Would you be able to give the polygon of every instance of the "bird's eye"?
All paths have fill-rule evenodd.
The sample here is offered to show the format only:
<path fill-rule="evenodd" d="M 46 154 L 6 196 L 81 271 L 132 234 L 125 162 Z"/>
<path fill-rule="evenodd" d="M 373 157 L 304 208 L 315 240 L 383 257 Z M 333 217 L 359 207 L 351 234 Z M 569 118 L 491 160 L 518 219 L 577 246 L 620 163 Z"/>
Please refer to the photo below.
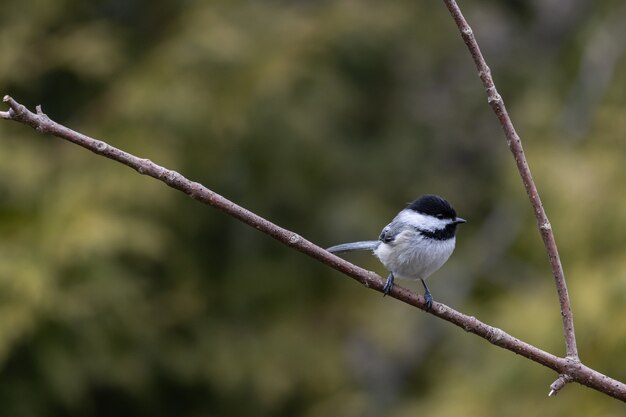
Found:
<path fill-rule="evenodd" d="M 444 215 L 443 217 L 443 214 L 439 213 L 441 214 L 436 214 L 435 217 L 439 219 L 443 219 Z"/>

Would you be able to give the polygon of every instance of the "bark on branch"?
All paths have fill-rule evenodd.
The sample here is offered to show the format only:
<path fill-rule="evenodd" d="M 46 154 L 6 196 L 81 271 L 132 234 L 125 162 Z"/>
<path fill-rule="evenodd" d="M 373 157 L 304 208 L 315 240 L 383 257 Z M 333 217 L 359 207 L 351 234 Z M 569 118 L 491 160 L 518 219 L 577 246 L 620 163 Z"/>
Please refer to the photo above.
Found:
<path fill-rule="evenodd" d="M 160 166 L 147 159 L 138 157 L 114 147 L 102 141 L 72 130 L 55 122 L 42 112 L 38 105 L 35 114 L 7 95 L 2 100 L 9 105 L 9 110 L 0 112 L 0 118 L 19 122 L 30 126 L 42 133 L 62 138 L 100 155 L 121 163 L 144 175 L 150 176 L 184 193 L 197 200 L 216 208 L 274 238 L 289 247 L 297 250 L 345 274 L 369 288 L 382 292 L 384 281 L 380 276 L 350 263 L 330 253 L 295 233 L 283 228 L 232 202 L 202 185 L 186 178 L 178 172 Z M 466 315 L 438 302 L 433 302 L 432 309 L 427 311 L 424 298 L 396 284 L 389 295 L 407 304 L 414 306 L 480 337 L 495 345 L 513 352 L 554 370 L 561 376 L 559 380 L 566 382 L 570 379 L 618 399 L 626 402 L 626 385 L 586 366 L 579 361 L 568 357 L 562 358 L 542 350 L 516 338 L 500 329 L 484 323 L 474 317 Z M 555 383 L 551 392 L 561 388 Z"/>

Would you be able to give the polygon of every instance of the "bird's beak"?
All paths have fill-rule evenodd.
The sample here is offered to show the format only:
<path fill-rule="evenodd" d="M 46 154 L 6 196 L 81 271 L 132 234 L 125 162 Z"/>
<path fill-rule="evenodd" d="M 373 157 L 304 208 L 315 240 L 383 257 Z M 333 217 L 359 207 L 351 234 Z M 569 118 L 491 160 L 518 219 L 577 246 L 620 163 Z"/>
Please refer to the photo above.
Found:
<path fill-rule="evenodd" d="M 457 217 L 454 222 L 455 224 L 459 224 L 466 223 L 466 220 L 462 218 L 458 217 Z"/>

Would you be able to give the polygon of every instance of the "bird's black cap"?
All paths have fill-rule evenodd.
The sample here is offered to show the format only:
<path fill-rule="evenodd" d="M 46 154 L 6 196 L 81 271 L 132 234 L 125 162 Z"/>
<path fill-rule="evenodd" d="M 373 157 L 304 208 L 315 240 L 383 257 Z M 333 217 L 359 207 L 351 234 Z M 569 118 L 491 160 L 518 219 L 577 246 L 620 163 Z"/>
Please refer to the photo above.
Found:
<path fill-rule="evenodd" d="M 408 209 L 427 215 L 443 219 L 456 219 L 456 212 L 445 199 L 435 195 L 423 195 L 417 199 L 408 206 Z"/>

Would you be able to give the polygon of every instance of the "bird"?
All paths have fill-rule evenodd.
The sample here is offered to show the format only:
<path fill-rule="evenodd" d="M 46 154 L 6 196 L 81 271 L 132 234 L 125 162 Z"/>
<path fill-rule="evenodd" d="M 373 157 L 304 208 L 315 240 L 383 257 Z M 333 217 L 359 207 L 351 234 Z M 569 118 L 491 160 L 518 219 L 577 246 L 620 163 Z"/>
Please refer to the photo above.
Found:
<path fill-rule="evenodd" d="M 340 244 L 327 248 L 327 251 L 335 254 L 363 250 L 371 250 L 389 272 L 383 288 L 383 296 L 388 295 L 393 288 L 395 278 L 421 281 L 424 288 L 424 295 L 427 310 L 432 309 L 433 297 L 426 283 L 428 277 L 442 267 L 452 254 L 455 248 L 457 227 L 459 224 L 466 223 L 465 219 L 459 217 L 448 201 L 438 195 L 427 194 L 419 197 L 398 213 L 395 217 L 381 232 L 378 240 L 363 241 Z"/>

